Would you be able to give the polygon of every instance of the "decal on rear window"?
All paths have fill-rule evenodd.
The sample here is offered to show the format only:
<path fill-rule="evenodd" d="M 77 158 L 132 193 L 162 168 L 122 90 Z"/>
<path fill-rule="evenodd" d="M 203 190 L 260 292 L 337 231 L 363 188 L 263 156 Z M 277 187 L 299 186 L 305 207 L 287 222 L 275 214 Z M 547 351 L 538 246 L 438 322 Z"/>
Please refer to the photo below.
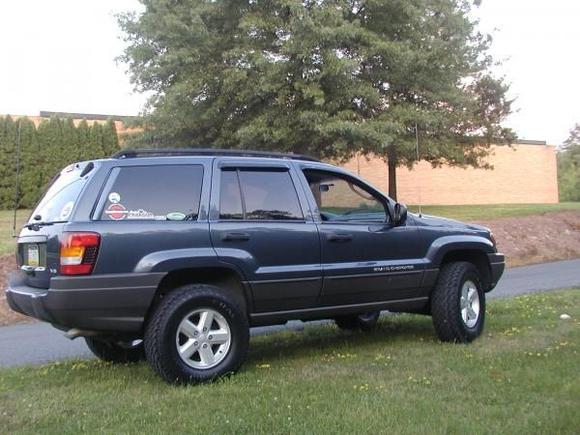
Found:
<path fill-rule="evenodd" d="M 111 192 L 108 197 L 109 202 L 114 203 L 119 203 L 121 199 L 120 195 L 116 192 Z"/>
<path fill-rule="evenodd" d="M 105 210 L 105 214 L 109 219 L 114 220 L 120 220 L 124 219 L 127 215 L 127 210 L 122 204 L 116 203 L 108 206 L 109 207 Z"/>
<path fill-rule="evenodd" d="M 74 206 L 74 201 L 69 201 L 62 207 L 59 218 L 60 220 L 64 221 L 68 219 L 71 213 Z"/>

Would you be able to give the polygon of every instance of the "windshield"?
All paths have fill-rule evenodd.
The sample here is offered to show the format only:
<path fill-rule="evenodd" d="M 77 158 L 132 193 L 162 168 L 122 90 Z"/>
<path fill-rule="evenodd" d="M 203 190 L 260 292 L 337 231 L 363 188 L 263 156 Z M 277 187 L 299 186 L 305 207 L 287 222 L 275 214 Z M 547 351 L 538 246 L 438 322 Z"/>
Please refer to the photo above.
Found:
<path fill-rule="evenodd" d="M 82 189 L 86 183 L 88 176 L 80 178 L 84 164 L 75 164 L 67 167 L 56 177 L 35 209 L 30 218 L 29 223 L 42 222 L 48 223 L 55 222 L 67 222 L 70 216 Z"/>

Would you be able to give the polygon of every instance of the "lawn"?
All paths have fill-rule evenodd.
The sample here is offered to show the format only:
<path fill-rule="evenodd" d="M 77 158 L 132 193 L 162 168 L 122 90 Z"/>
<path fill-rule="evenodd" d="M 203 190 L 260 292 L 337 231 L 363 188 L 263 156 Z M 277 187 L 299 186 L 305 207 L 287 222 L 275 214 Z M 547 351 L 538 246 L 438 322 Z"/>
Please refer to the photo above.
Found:
<path fill-rule="evenodd" d="M 14 253 L 14 239 L 12 238 L 13 226 L 13 211 L 1 210 L 0 213 L 0 256 Z M 22 226 L 26 221 L 30 213 L 30 210 L 20 210 L 17 212 L 16 233 L 18 234 Z"/>
<path fill-rule="evenodd" d="M 118 433 L 202 432 L 223 433 L 521 433 L 577 433 L 580 421 L 580 288 L 551 294 L 527 296 L 490 302 L 485 334 L 472 345 L 441 344 L 435 337 L 429 317 L 402 315 L 383 318 L 377 330 L 368 334 L 342 332 L 332 325 L 308 326 L 301 332 L 287 332 L 252 338 L 249 360 L 238 374 L 212 384 L 189 387 L 168 386 L 155 376 L 145 363 L 134 366 L 114 366 L 94 361 L 77 361 L 43 366 L 0 370 L 0 420 L 3 433 L 31 432 L 76 433 L 80 431 Z M 563 312 L 573 317 L 569 321 L 558 318 Z"/>
<path fill-rule="evenodd" d="M 565 202 L 556 204 L 504 204 L 482 205 L 464 205 L 442 206 L 430 205 L 422 207 L 422 212 L 428 214 L 466 221 L 487 220 L 504 217 L 511 217 L 532 215 L 552 212 L 569 211 L 580 211 L 580 202 Z M 409 211 L 418 212 L 418 205 L 409 205 Z"/>

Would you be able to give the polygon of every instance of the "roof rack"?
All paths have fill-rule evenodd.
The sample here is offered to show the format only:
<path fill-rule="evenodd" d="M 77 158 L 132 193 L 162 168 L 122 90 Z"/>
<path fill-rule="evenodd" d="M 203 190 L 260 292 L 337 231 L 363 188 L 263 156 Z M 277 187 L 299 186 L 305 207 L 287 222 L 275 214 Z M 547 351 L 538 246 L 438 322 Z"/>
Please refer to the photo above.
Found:
<path fill-rule="evenodd" d="M 146 157 L 175 156 L 224 156 L 247 157 L 259 157 L 272 158 L 289 159 L 319 162 L 319 160 L 309 156 L 291 153 L 271 152 L 248 150 L 226 149 L 200 148 L 160 148 L 158 149 L 125 149 L 118 152 L 111 156 L 111 158 L 120 159 Z"/>

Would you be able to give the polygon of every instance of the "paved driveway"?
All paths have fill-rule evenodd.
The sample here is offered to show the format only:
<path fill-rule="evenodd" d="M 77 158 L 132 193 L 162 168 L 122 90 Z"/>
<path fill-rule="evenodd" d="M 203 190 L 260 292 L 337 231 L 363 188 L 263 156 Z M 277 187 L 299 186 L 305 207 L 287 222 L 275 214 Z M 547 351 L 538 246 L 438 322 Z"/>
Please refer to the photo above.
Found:
<path fill-rule="evenodd" d="M 93 358 L 82 339 L 78 339 L 71 341 L 65 338 L 61 333 L 46 323 L 31 323 L 10 326 L 0 327 L 0 366 L 13 366 L 29 364 L 41 364 L 49 362 L 73 358 Z M 489 294 L 490 298 L 496 298 L 509 297 L 527 293 L 539 292 L 576 286 L 580 286 L 580 259 L 576 260 L 564 261 L 508 269 L 505 273 L 496 289 Z M 302 329 L 304 325 L 301 321 L 294 321 L 282 326 L 252 328 L 252 335 L 276 332 L 288 328 L 298 330 Z M 317 321 L 322 323 L 327 321 Z"/>

